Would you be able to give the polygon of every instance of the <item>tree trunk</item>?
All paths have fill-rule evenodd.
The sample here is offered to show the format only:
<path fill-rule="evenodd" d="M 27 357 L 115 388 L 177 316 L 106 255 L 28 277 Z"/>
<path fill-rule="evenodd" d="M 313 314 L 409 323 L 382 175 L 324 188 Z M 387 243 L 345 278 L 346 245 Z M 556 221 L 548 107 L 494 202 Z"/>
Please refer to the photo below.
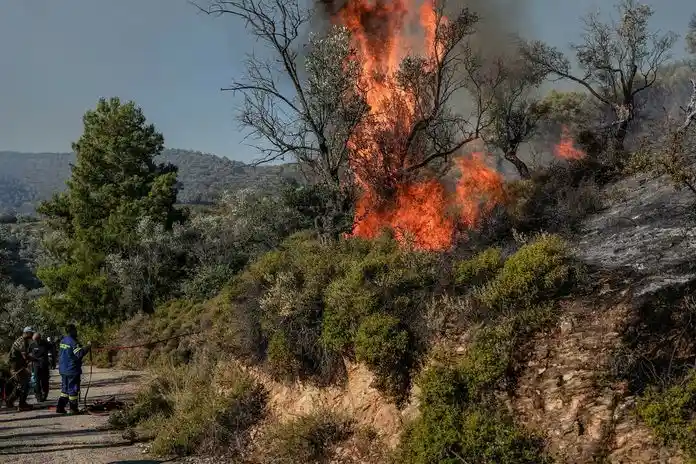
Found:
<path fill-rule="evenodd" d="M 505 158 L 515 166 L 521 178 L 526 180 L 531 178 L 530 172 L 527 166 L 517 155 L 516 150 L 510 150 L 505 153 Z"/>
<path fill-rule="evenodd" d="M 621 154 L 624 150 L 625 144 L 625 140 L 627 136 L 628 132 L 628 128 L 629 122 L 628 120 L 623 120 L 619 125 L 614 137 L 614 149 L 617 154 Z"/>

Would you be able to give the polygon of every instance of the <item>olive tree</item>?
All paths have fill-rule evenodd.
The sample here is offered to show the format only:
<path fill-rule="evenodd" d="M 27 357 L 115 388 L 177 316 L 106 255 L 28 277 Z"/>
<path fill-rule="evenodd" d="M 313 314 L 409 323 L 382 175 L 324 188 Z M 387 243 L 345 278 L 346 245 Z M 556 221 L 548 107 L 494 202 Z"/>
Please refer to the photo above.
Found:
<path fill-rule="evenodd" d="M 572 45 L 581 74 L 574 73 L 569 60 L 560 50 L 539 41 L 528 42 L 523 48 L 525 57 L 542 68 L 549 74 L 574 82 L 585 88 L 594 98 L 612 110 L 614 117 L 612 123 L 614 144 L 612 148 L 622 153 L 630 124 L 636 117 L 636 96 L 655 84 L 661 67 L 670 57 L 670 52 L 677 37 L 672 33 L 663 34 L 649 29 L 649 22 L 654 12 L 652 8 L 635 0 L 622 0 L 617 7 L 620 19 L 616 21 L 603 22 L 598 13 L 591 13 L 584 18 L 585 30 L 581 43 Z"/>
<path fill-rule="evenodd" d="M 334 236 L 341 232 L 335 225 L 336 217 L 341 217 L 352 205 L 354 194 L 350 170 L 348 142 L 356 127 L 368 110 L 364 92 L 359 85 L 360 66 L 347 29 L 335 27 L 324 37 L 313 35 L 309 38 L 308 51 L 303 59 L 300 55 L 302 34 L 312 18 L 311 11 L 304 8 L 298 0 L 210 0 L 205 4 L 195 3 L 201 11 L 216 16 L 229 15 L 242 20 L 248 32 L 269 49 L 272 56 L 265 60 L 251 53 L 246 60 L 246 75 L 225 89 L 242 95 L 243 101 L 239 116 L 240 123 L 251 131 L 251 136 L 260 142 L 257 147 L 262 155 L 256 162 L 264 163 L 291 157 L 312 181 L 323 185 L 332 193 L 327 200 L 332 205 L 320 225 L 321 232 Z"/>
<path fill-rule="evenodd" d="M 244 97 L 239 121 L 263 142 L 258 147 L 263 155 L 257 162 L 268 162 L 291 156 L 314 182 L 323 184 L 326 200 L 331 207 L 317 225 L 324 234 L 338 236 L 350 222 L 336 219 L 353 206 L 358 187 L 369 186 L 382 197 L 388 198 L 398 185 L 423 172 L 441 172 L 461 147 L 478 138 L 487 121 L 486 115 L 492 107 L 492 97 L 483 90 L 497 83 L 498 75 L 485 67 L 473 55 L 465 42 L 473 33 L 478 17 L 465 8 L 445 21 L 443 2 L 433 4 L 433 38 L 430 51 L 423 56 L 410 56 L 404 59 L 395 75 L 387 77 L 388 86 L 394 90 L 377 108 L 368 106 L 368 88 L 362 73 L 363 57 L 353 45 L 351 33 L 346 27 L 335 27 L 325 36 L 310 35 L 308 50 L 303 61 L 298 53 L 302 31 L 310 25 L 312 11 L 303 7 L 298 0 L 210 0 L 204 5 L 197 5 L 200 10 L 211 15 L 229 15 L 242 20 L 250 33 L 271 49 L 273 55 L 267 62 L 253 55 L 246 62 L 247 75 L 226 89 L 239 93 Z M 476 96 L 474 110 L 466 115 L 454 111 L 452 102 L 459 92 L 469 92 Z M 353 156 L 367 151 L 371 156 Z M 280 82 L 289 83 L 287 91 Z"/>
<path fill-rule="evenodd" d="M 493 89 L 493 106 L 490 114 L 491 124 L 484 137 L 489 145 L 501 151 L 505 159 L 514 165 L 521 178 L 528 180 L 531 176 L 527 164 L 519 158 L 518 151 L 521 145 L 529 141 L 536 133 L 540 126 L 540 121 L 548 112 L 549 104 L 539 99 L 536 93 L 544 78 L 544 74 L 527 63 L 521 60 L 514 60 L 511 64 L 503 65 L 501 82 Z"/>
<path fill-rule="evenodd" d="M 451 167 L 451 159 L 463 146 L 480 138 L 483 132 L 491 123 L 490 114 L 494 106 L 494 91 L 504 78 L 498 62 L 491 63 L 473 49 L 470 43 L 479 19 L 478 15 L 465 8 L 445 19 L 445 2 L 433 2 L 433 40 L 425 54 L 408 56 L 402 61 L 391 85 L 394 89 L 378 113 L 372 112 L 359 129 L 364 131 L 359 139 L 358 151 L 368 151 L 374 155 L 370 157 L 357 157 L 356 172 L 382 197 L 388 199 L 398 186 L 411 181 L 422 174 L 441 176 Z M 454 102 L 459 99 L 472 102 L 469 108 L 455 108 Z"/>
<path fill-rule="evenodd" d="M 654 176 L 668 176 L 677 189 L 686 188 L 696 195 L 696 169 L 694 165 L 694 158 L 696 154 L 696 78 L 690 78 L 691 92 L 686 105 L 682 107 L 683 119 L 677 119 L 669 118 L 656 128 L 656 133 L 650 134 L 645 138 L 643 147 L 632 158 L 632 167 L 637 170 L 650 172 Z M 696 26 L 696 18 L 692 18 L 690 26 L 692 33 Z M 687 45 L 693 45 L 687 36 Z M 696 53 L 695 48 L 692 53 Z"/>

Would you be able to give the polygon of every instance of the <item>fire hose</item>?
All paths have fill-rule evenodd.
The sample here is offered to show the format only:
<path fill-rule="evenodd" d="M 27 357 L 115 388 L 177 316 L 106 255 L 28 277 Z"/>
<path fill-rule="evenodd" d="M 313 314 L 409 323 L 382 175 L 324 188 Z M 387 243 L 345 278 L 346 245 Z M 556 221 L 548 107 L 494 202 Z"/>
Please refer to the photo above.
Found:
<path fill-rule="evenodd" d="M 125 346 L 91 347 L 88 353 L 90 367 L 88 380 L 84 395 L 82 399 L 83 408 L 86 413 L 93 415 L 108 415 L 110 410 L 119 409 L 123 406 L 122 402 L 116 400 L 114 396 L 102 401 L 98 400 L 89 406 L 87 403 L 88 394 L 92 383 L 93 371 L 93 360 L 92 351 L 105 351 L 109 352 L 126 350 L 144 347 L 151 347 L 158 344 L 181 338 L 198 334 L 203 331 L 197 331 L 195 332 L 189 332 L 158 340 L 151 341 L 146 343 Z M 22 371 L 18 371 L 11 377 L 7 381 L 13 380 Z M 55 405 L 48 408 L 55 409 Z"/>
<path fill-rule="evenodd" d="M 146 343 L 124 346 L 115 346 L 96 348 L 91 348 L 89 351 L 89 356 L 90 368 L 89 377 L 83 400 L 83 406 L 84 410 L 91 414 L 98 414 L 94 409 L 96 408 L 90 408 L 87 404 L 88 393 L 92 382 L 93 370 L 93 360 L 92 355 L 93 351 L 105 351 L 109 352 L 126 350 L 144 347 L 151 347 L 158 344 L 185 337 L 195 335 L 201 333 L 201 331 L 197 331 L 177 335 L 163 339 L 152 341 Z M 100 409 L 109 409 L 109 401 L 98 404 L 94 404 Z M 117 403 L 113 397 L 110 399 L 112 403 Z M 105 411 L 108 415 L 108 411 Z"/>

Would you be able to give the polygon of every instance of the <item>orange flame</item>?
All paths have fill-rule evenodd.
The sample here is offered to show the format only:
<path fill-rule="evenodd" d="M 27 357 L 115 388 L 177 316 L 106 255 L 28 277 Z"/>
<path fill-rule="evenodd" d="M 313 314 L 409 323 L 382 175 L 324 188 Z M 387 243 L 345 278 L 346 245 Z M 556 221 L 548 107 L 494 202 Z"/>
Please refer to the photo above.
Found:
<path fill-rule="evenodd" d="M 555 147 L 554 152 L 557 157 L 566 160 L 579 160 L 585 158 L 586 154 L 584 151 L 575 147 L 573 138 L 568 127 L 564 125 L 562 128 L 561 138 L 559 142 Z"/>
<path fill-rule="evenodd" d="M 411 242 L 418 248 L 428 250 L 444 250 L 452 245 L 457 221 L 451 211 L 456 212 L 461 224 L 469 228 L 477 227 L 481 218 L 492 211 L 495 206 L 504 200 L 503 176 L 486 165 L 483 153 L 474 153 L 471 158 L 461 157 L 455 161 L 461 173 L 454 192 L 447 192 L 445 188 L 439 181 L 432 179 L 417 183 L 401 185 L 398 187 L 394 202 L 383 208 L 375 207 L 381 203 L 372 190 L 368 190 L 356 203 L 356 223 L 353 230 L 354 235 L 366 238 L 375 238 L 386 228 L 393 229 L 397 240 L 404 242 Z"/>
<path fill-rule="evenodd" d="M 459 158 L 456 163 L 462 174 L 454 191 L 448 191 L 440 181 L 432 176 L 417 181 L 403 178 L 404 169 L 413 164 L 414 156 L 410 154 L 407 139 L 417 119 L 414 98 L 397 85 L 395 77 L 402 59 L 410 52 L 420 51 L 430 63 L 438 63 L 444 51 L 437 39 L 438 18 L 434 10 L 433 0 L 427 0 L 419 7 L 410 0 L 348 0 L 333 19 L 350 29 L 362 60 L 361 85 L 368 89 L 367 101 L 370 106 L 370 114 L 366 121 L 357 128 L 349 143 L 351 154 L 351 165 L 363 193 L 357 202 L 353 235 L 374 239 L 384 228 L 393 229 L 397 239 L 402 242 L 409 242 L 419 249 L 442 250 L 451 247 L 458 222 L 467 227 L 477 227 L 481 215 L 488 213 L 496 203 L 502 200 L 502 176 L 486 165 L 480 153 L 469 159 Z M 421 24 L 420 34 L 407 33 L 406 25 Z M 439 18 L 441 26 L 447 22 L 447 18 Z"/>
<path fill-rule="evenodd" d="M 461 175 L 456 187 L 457 200 L 461 206 L 461 220 L 464 225 L 470 228 L 477 227 L 480 219 L 485 215 L 489 214 L 496 205 L 503 202 L 504 198 L 503 178 L 501 174 L 489 168 L 485 163 L 483 153 L 474 153 L 470 159 L 460 158 L 456 159 Z"/>
<path fill-rule="evenodd" d="M 367 191 L 359 200 L 356 205 L 356 223 L 353 231 L 354 235 L 366 238 L 375 238 L 385 228 L 393 229 L 397 240 L 404 242 L 412 241 L 416 247 L 429 250 L 439 250 L 448 248 L 452 241 L 452 234 L 455 225 L 453 219 L 448 217 L 446 212 L 449 200 L 443 186 L 435 180 L 431 180 L 413 184 L 399 186 L 393 204 L 381 209 L 373 210 L 374 206 L 380 203 L 373 192 Z"/>

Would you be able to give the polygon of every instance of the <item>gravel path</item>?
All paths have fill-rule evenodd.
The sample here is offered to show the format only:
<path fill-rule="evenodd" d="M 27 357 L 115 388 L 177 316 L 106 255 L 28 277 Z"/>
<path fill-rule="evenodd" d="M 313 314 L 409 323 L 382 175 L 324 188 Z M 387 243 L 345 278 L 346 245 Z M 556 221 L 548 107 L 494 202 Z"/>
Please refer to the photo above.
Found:
<path fill-rule="evenodd" d="M 57 371 L 52 371 L 51 390 L 48 401 L 40 405 L 36 405 L 33 411 L 20 413 L 4 408 L 0 410 L 0 463 L 27 464 L 60 463 L 73 464 L 136 464 L 161 463 L 162 461 L 148 459 L 141 448 L 130 444 L 123 439 L 120 433 L 104 430 L 108 418 L 102 416 L 82 415 L 73 417 L 60 415 L 48 410 L 48 405 L 55 405 L 59 394 L 60 380 Z M 143 374 L 138 372 L 94 368 L 88 401 L 115 395 L 121 400 L 127 399 L 135 390 Z M 83 379 L 83 388 L 85 388 L 89 374 L 84 374 Z M 31 396 L 29 402 L 33 402 Z"/>

